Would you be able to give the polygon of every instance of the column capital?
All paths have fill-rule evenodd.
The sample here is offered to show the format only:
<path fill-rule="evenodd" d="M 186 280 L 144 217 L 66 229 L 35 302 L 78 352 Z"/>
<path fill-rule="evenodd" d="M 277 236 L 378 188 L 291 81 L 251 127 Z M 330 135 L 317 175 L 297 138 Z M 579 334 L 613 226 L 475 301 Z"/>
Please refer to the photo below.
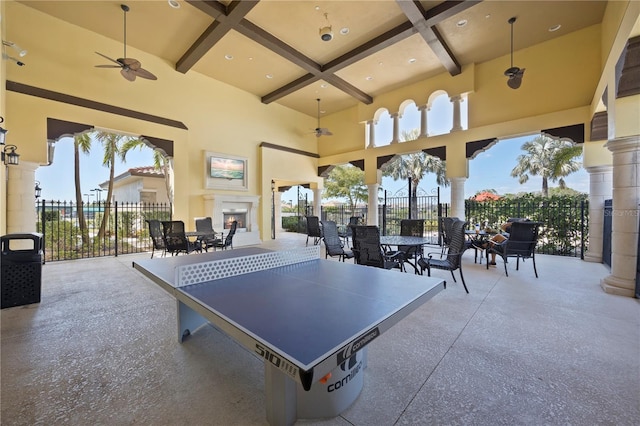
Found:
<path fill-rule="evenodd" d="M 610 139 L 604 146 L 612 152 L 629 152 L 636 151 L 640 149 L 640 135 L 633 135 L 614 139 Z"/>
<path fill-rule="evenodd" d="M 585 167 L 585 169 L 589 174 L 600 173 L 610 173 L 614 170 L 612 165 L 599 165 L 597 166 L 593 166 Z"/>

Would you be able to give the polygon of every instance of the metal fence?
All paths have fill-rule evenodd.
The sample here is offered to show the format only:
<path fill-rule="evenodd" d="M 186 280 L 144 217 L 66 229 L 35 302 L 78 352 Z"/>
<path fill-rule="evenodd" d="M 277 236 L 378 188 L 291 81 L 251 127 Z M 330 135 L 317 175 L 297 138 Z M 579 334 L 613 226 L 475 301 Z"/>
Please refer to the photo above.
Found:
<path fill-rule="evenodd" d="M 106 256 L 115 256 L 122 254 L 145 252 L 151 250 L 151 243 L 145 219 L 171 220 L 171 204 L 151 203 L 96 202 L 76 204 L 72 202 L 52 201 L 43 200 L 37 203 L 37 231 L 43 233 L 44 247 L 44 261 L 54 261 Z M 86 228 L 82 232 L 78 215 L 78 208 L 81 208 L 85 218 Z M 101 234 L 100 229 L 104 215 L 108 215 L 104 230 Z"/>
<path fill-rule="evenodd" d="M 471 227 L 479 224 L 481 228 L 487 227 L 494 230 L 500 229 L 500 225 L 506 222 L 508 218 L 525 218 L 542 223 L 536 253 L 579 257 L 583 259 L 588 243 L 588 236 L 589 214 L 588 201 L 569 197 L 552 197 L 548 198 L 534 197 L 530 199 L 506 200 L 480 202 L 469 200 L 465 200 L 465 216 Z"/>

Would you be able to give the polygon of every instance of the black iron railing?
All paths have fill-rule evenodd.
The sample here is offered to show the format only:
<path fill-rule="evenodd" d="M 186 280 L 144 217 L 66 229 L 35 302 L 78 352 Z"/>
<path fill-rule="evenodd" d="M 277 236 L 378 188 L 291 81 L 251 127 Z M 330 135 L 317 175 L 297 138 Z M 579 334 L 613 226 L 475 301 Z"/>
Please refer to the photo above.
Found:
<path fill-rule="evenodd" d="M 145 203 L 101 202 L 83 203 L 79 206 L 72 202 L 40 200 L 37 204 L 37 231 L 43 233 L 44 247 L 44 261 L 52 261 L 107 256 L 150 251 L 151 243 L 145 219 L 171 220 L 171 205 L 162 203 Z M 78 208 L 82 209 L 85 220 L 84 228 L 78 216 Z M 101 233 L 102 220 L 107 216 L 104 228 Z"/>

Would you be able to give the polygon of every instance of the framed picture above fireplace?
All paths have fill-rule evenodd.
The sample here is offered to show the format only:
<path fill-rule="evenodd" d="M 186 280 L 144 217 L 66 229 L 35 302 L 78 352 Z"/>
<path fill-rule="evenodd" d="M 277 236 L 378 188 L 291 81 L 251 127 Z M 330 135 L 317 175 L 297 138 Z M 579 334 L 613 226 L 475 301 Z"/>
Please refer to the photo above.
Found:
<path fill-rule="evenodd" d="M 214 152 L 204 151 L 205 175 L 205 188 L 210 189 L 244 190 L 248 190 L 247 178 L 248 170 L 248 158 L 233 156 Z"/>

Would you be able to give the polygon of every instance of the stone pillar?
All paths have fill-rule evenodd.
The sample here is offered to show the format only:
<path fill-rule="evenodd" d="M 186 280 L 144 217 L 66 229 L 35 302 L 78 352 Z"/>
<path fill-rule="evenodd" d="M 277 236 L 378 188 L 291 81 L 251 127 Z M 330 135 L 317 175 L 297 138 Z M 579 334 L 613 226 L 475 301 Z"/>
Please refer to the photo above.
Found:
<path fill-rule="evenodd" d="M 368 184 L 368 205 L 367 224 L 372 225 L 379 226 L 378 207 L 378 196 L 379 186 L 378 182 L 373 184 Z"/>
<path fill-rule="evenodd" d="M 370 120 L 366 122 L 368 127 L 368 136 L 369 134 L 367 148 L 373 148 L 376 146 L 375 143 L 375 122 L 374 120 Z"/>
<path fill-rule="evenodd" d="M 462 100 L 461 96 L 457 95 L 450 97 L 450 100 L 453 104 L 453 126 L 451 132 L 463 130 L 461 125 L 461 121 L 460 104 Z"/>
<path fill-rule="evenodd" d="M 465 220 L 465 207 L 464 186 L 467 179 L 466 177 L 453 177 L 449 179 L 451 183 L 451 210 L 449 213 L 449 217 L 457 217 L 462 220 Z"/>
<path fill-rule="evenodd" d="M 399 113 L 395 113 L 390 115 L 393 121 L 393 138 L 391 142 L 391 144 L 395 144 L 399 143 L 399 120 L 400 116 Z"/>
<path fill-rule="evenodd" d="M 606 145 L 613 155 L 613 185 L 611 274 L 601 281 L 601 286 L 605 292 L 624 296 L 633 297 L 635 292 L 637 265 L 637 260 L 640 190 L 639 160 L 640 142 L 640 134 L 610 140 Z"/>
<path fill-rule="evenodd" d="M 14 233 L 23 233 L 36 232 L 36 226 L 37 216 L 35 205 L 35 171 L 38 167 L 37 163 L 24 161 L 20 161 L 19 165 L 15 165 L 7 166 L 8 173 L 7 177 L 6 212 L 7 210 L 6 225 L 7 234 Z"/>
<path fill-rule="evenodd" d="M 321 215 L 321 211 L 322 193 L 322 189 L 320 188 L 313 188 L 314 199 L 313 208 L 313 215 L 319 217 L 320 219 Z"/>
<path fill-rule="evenodd" d="M 604 200 L 612 198 L 612 166 L 605 165 L 601 166 L 587 167 L 586 169 L 589 174 L 590 183 L 589 196 L 589 220 L 588 249 L 584 261 L 602 263 L 603 235 L 604 213 Z"/>
<path fill-rule="evenodd" d="M 418 111 L 419 110 L 421 115 L 420 118 L 420 133 L 419 137 L 428 137 L 428 129 L 427 114 L 430 109 L 431 108 L 427 105 L 423 105 L 418 107 Z"/>

